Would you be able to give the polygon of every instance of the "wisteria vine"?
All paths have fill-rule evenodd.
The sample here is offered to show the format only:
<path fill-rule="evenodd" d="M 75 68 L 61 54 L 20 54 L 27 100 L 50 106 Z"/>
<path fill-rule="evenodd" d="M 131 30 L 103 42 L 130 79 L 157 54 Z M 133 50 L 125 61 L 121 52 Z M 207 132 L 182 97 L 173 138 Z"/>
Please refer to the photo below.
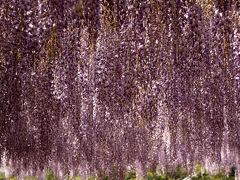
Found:
<path fill-rule="evenodd" d="M 0 0 L 0 156 L 12 165 L 16 172 L 30 170 L 34 173 L 50 168 L 76 174 L 80 172 L 90 174 L 108 173 L 121 178 L 126 170 L 139 167 L 143 172 L 160 168 L 164 170 L 173 168 L 180 164 L 191 171 L 197 163 L 210 167 L 214 165 L 227 168 L 233 165 L 240 167 L 240 12 L 240 2 L 236 0 L 33 0 Z"/>

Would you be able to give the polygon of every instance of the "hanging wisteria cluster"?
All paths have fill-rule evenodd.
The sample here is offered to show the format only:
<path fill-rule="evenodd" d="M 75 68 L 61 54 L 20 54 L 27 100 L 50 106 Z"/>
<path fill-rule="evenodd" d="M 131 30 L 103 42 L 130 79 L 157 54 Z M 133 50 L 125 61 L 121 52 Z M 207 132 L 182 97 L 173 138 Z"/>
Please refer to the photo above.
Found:
<path fill-rule="evenodd" d="M 165 170 L 173 168 L 180 164 L 191 171 L 198 162 L 207 167 L 217 166 L 226 168 L 240 165 L 240 2 L 236 0 L 0 0 L 0 159 L 10 162 L 16 171 L 40 171 L 48 167 L 65 172 L 96 174 L 103 172 L 122 178 L 125 171 L 132 168 L 140 168 L 142 172 L 159 168 Z"/>

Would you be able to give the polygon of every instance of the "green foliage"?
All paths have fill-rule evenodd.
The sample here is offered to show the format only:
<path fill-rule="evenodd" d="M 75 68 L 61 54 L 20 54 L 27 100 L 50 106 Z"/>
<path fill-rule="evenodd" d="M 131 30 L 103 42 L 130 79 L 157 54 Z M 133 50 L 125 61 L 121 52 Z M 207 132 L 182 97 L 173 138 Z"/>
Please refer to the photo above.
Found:
<path fill-rule="evenodd" d="M 166 172 L 166 179 L 183 179 L 187 177 L 188 176 L 188 172 L 183 168 L 181 166 L 177 166 L 176 170 L 172 171 Z"/>
<path fill-rule="evenodd" d="M 197 164 L 196 167 L 196 172 L 197 174 L 201 174 L 201 170 L 202 168 L 200 164 Z"/>
<path fill-rule="evenodd" d="M 46 176 L 46 180 L 56 180 L 56 178 L 54 176 L 53 172 L 50 170 L 48 170 Z"/>
<path fill-rule="evenodd" d="M 95 180 L 95 178 L 96 177 L 92 176 L 87 179 L 89 180 Z"/>
<path fill-rule="evenodd" d="M 188 172 L 183 168 L 179 166 L 178 166 L 176 170 L 173 174 L 174 176 L 173 177 L 177 179 L 182 179 L 188 176 Z"/>
<path fill-rule="evenodd" d="M 108 180 L 109 178 L 107 174 L 105 173 L 107 172 L 101 171 L 100 171 L 98 175 L 97 180 Z"/>
<path fill-rule="evenodd" d="M 96 179 L 98 180 L 109 180 L 109 178 L 106 174 L 105 176 L 101 176 Z"/>
<path fill-rule="evenodd" d="M 127 173 L 126 174 L 124 179 L 127 180 L 136 180 L 136 172 L 132 171 L 131 171 Z"/>
<path fill-rule="evenodd" d="M 232 167 L 228 173 L 222 170 L 215 174 L 209 174 L 199 163 L 196 167 L 194 176 L 189 175 L 187 171 L 179 165 L 175 170 L 164 172 L 158 173 L 153 171 L 147 172 L 147 173 L 143 178 L 143 180 L 181 180 L 187 177 L 192 180 L 234 180 L 235 178 L 236 167 Z M 90 180 L 96 180 L 94 179 L 101 180 L 109 180 L 116 179 L 116 177 L 110 177 L 106 175 L 107 174 L 103 172 L 98 175 L 98 177 L 92 176 L 87 179 Z M 136 180 L 136 172 L 134 171 L 130 171 L 125 173 L 125 175 L 124 180 Z M 49 169 L 46 174 L 45 179 L 46 180 L 57 180 L 52 171 Z M 8 178 L 5 177 L 5 173 L 1 172 L 0 173 L 0 180 L 17 180 L 17 177 L 15 176 Z M 74 177 L 67 176 L 66 179 L 69 180 L 81 180 L 80 176 L 72 176 Z M 37 177 L 33 176 L 28 176 L 24 177 L 24 180 L 37 180 Z"/>
<path fill-rule="evenodd" d="M 236 171 L 236 167 L 234 166 L 232 167 L 231 168 L 229 174 L 229 178 L 230 178 L 234 179 L 235 177 Z"/>
<path fill-rule="evenodd" d="M 13 176 L 8 179 L 9 180 L 17 180 L 17 177 L 15 176 Z"/>
<path fill-rule="evenodd" d="M 6 178 L 5 177 L 5 173 L 4 172 L 0 172 L 0 180 L 5 180 Z"/>
<path fill-rule="evenodd" d="M 71 179 L 75 180 L 81 180 L 80 176 L 76 176 Z"/>
<path fill-rule="evenodd" d="M 235 169 L 236 168 L 232 167 L 228 175 L 226 175 L 226 172 L 222 170 L 215 174 L 211 175 L 210 175 L 205 169 L 203 173 L 201 170 L 202 169 L 200 165 L 197 165 L 196 168 L 196 175 L 190 179 L 195 180 L 234 180 L 235 178 Z"/>
<path fill-rule="evenodd" d="M 71 176 L 68 175 L 66 178 L 66 180 L 71 180 L 72 179 Z"/>
<path fill-rule="evenodd" d="M 148 172 L 146 176 L 144 176 L 144 180 L 180 180 L 186 178 L 188 175 L 187 171 L 183 168 L 182 169 L 179 165 L 176 169 L 176 170 L 169 171 L 165 173 L 161 173 L 159 174 L 155 172 Z"/>
<path fill-rule="evenodd" d="M 72 176 L 68 176 L 67 175 L 66 180 L 81 180 L 84 179 L 79 176 L 75 176 L 71 177 Z"/>
<path fill-rule="evenodd" d="M 146 176 L 143 178 L 146 180 L 162 180 L 162 176 L 157 174 L 156 172 L 148 172 Z"/>
<path fill-rule="evenodd" d="M 25 179 L 23 180 L 37 180 L 37 177 L 33 176 L 28 176 L 23 178 Z"/>

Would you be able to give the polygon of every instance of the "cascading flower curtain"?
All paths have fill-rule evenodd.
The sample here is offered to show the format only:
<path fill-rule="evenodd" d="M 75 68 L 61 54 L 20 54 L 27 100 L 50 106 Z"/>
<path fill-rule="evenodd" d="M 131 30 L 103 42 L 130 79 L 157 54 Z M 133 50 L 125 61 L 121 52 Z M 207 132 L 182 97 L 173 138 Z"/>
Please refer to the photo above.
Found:
<path fill-rule="evenodd" d="M 1 159 L 10 163 L 16 172 L 27 171 L 34 173 L 50 168 L 56 171 L 91 174 L 107 173 L 121 178 L 129 168 L 137 168 L 144 172 L 159 168 L 167 170 L 181 165 L 192 171 L 195 164 L 200 163 L 209 168 L 239 166 L 240 142 L 240 23 L 239 2 L 235 0 L 166 0 L 40 0 L 30 1 L 0 0 L 0 153 Z"/>

